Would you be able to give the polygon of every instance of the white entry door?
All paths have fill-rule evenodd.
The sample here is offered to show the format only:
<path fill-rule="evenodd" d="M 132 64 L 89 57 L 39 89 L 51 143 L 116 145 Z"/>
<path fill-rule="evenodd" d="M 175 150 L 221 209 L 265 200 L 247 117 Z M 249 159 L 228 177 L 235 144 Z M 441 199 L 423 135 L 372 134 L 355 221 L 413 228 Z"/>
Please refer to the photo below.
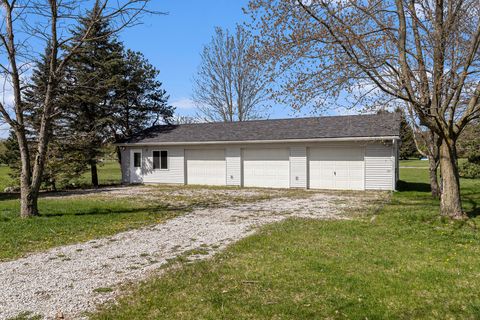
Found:
<path fill-rule="evenodd" d="M 277 149 L 244 149 L 243 154 L 243 163 L 244 185 L 246 187 L 260 187 L 283 188 L 289 188 L 289 169 L 290 165 L 289 158 L 289 149 L 285 148 Z"/>
<path fill-rule="evenodd" d="M 130 182 L 133 183 L 140 183 L 143 181 L 142 172 L 142 150 L 140 149 L 132 149 L 130 152 Z"/>
<path fill-rule="evenodd" d="M 354 147 L 323 147 L 321 148 L 311 148 L 309 156 L 309 187 L 315 189 L 364 190 L 364 148 Z"/>
<path fill-rule="evenodd" d="M 224 149 L 212 150 L 205 149 L 207 150 L 185 150 L 187 173 L 187 184 L 206 185 L 226 185 L 226 170 L 225 151 Z"/>

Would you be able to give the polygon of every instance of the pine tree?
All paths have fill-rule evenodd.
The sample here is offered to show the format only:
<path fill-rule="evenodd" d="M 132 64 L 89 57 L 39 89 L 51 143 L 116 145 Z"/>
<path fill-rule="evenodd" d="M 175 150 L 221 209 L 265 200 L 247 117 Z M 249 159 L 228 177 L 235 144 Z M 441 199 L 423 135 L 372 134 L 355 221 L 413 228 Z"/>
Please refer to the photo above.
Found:
<path fill-rule="evenodd" d="M 56 116 L 53 120 L 48 133 L 48 138 L 50 142 L 48 146 L 47 159 L 42 176 L 42 187 L 56 189 L 57 183 L 65 184 L 85 171 L 84 160 L 73 153 L 68 153 L 68 131 L 65 130 L 61 117 Z M 28 144 L 30 150 L 36 150 L 36 146 L 38 138 L 37 135 L 40 125 L 40 115 L 42 114 L 45 88 L 48 80 L 48 63 L 50 52 L 47 50 L 40 58 L 35 67 L 29 80 L 23 96 L 25 114 L 24 118 L 25 122 L 25 127 Z M 15 134 L 12 131 L 5 143 L 6 150 L 2 157 L 2 161 L 11 168 L 11 176 L 14 181 L 18 181 L 21 169 L 20 164 L 20 154 L 17 139 Z M 55 105 L 60 109 L 62 108 L 62 102 L 65 86 L 62 84 L 53 92 Z M 33 151 L 30 154 L 32 162 L 36 155 Z"/>
<path fill-rule="evenodd" d="M 401 113 L 400 131 L 400 135 L 401 143 L 400 147 L 399 154 L 400 159 L 406 159 L 420 156 L 415 143 L 413 130 L 407 121 L 404 113 L 400 108 L 395 111 Z"/>
<path fill-rule="evenodd" d="M 129 137 L 133 134 L 157 123 L 161 121 L 166 122 L 173 116 L 174 108 L 167 103 L 169 97 L 164 89 L 162 89 L 162 83 L 157 80 L 159 72 L 141 53 L 128 50 L 123 55 L 121 70 L 120 81 L 117 83 L 111 103 L 113 110 L 110 128 L 113 136 L 116 141 L 123 138 Z"/>
<path fill-rule="evenodd" d="M 92 185 L 98 188 L 98 180 L 97 167 L 99 160 L 104 154 L 106 144 L 117 141 L 155 124 L 160 121 L 167 121 L 173 114 L 174 109 L 167 104 L 168 96 L 157 78 L 159 71 L 147 61 L 141 53 L 130 50 L 125 50 L 123 45 L 117 38 L 112 36 L 108 20 L 106 19 L 94 24 L 92 32 L 94 40 L 84 44 L 79 55 L 73 59 L 67 73 L 67 80 L 69 87 L 66 102 L 68 112 L 65 117 L 66 125 L 71 133 L 70 140 L 74 141 L 73 150 L 83 153 L 91 169 Z M 91 24 L 93 12 L 82 21 L 83 22 L 77 31 L 78 35 L 83 35 L 85 27 Z"/>
<path fill-rule="evenodd" d="M 109 102 L 119 79 L 123 47 L 121 43 L 113 36 L 107 18 L 94 23 L 91 33 L 92 40 L 83 44 L 80 52 L 71 62 L 70 66 L 67 70 L 67 79 L 69 86 L 67 97 L 67 112 L 65 118 L 66 124 L 71 133 L 70 139 L 75 142 L 72 148 L 84 154 L 91 171 L 91 182 L 94 187 L 99 187 L 97 168 L 100 157 L 104 156 L 103 147 L 109 136 L 108 128 L 110 123 L 111 106 Z M 95 9 L 83 19 L 75 34 L 80 37 L 92 23 L 92 19 L 96 16 Z"/>

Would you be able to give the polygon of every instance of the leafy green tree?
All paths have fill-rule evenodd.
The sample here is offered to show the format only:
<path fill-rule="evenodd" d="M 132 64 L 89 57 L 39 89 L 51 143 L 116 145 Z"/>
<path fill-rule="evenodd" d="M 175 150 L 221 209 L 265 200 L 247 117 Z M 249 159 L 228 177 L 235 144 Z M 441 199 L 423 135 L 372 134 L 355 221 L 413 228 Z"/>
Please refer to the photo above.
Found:
<path fill-rule="evenodd" d="M 464 131 L 460 137 L 458 144 L 459 144 L 459 152 L 462 156 L 467 158 L 467 162 L 461 164 L 459 169 L 461 177 L 474 178 L 480 178 L 480 122 L 476 121 L 467 127 Z"/>
<path fill-rule="evenodd" d="M 5 143 L 5 139 L 0 139 L 0 156 L 4 154 L 6 151 Z M 0 158 L 0 164 L 2 163 Z"/>
<path fill-rule="evenodd" d="M 8 166 L 12 170 L 9 174 L 13 179 L 18 179 L 21 167 L 20 162 L 20 155 L 17 138 L 14 132 L 10 131 L 8 138 L 3 142 L 4 147 L 4 151 L 0 156 L 0 162 Z"/>

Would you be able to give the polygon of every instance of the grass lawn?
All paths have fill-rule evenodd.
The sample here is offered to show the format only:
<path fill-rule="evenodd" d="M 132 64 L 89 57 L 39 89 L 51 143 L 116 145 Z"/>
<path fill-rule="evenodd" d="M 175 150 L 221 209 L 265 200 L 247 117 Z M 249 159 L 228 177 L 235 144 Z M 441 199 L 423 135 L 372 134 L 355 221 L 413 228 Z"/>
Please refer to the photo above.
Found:
<path fill-rule="evenodd" d="M 18 199 L 0 199 L 0 260 L 10 259 L 19 257 L 29 252 L 37 251 L 60 245 L 90 240 L 103 236 L 112 235 L 119 232 L 147 225 L 164 221 L 169 218 L 184 212 L 183 210 L 145 203 L 138 202 L 130 199 L 123 200 L 93 199 L 88 198 L 68 199 L 39 199 L 39 208 L 41 216 L 30 219 L 22 219 L 18 218 L 19 206 Z"/>
<path fill-rule="evenodd" d="M 119 184 L 121 181 L 121 174 L 120 167 L 117 161 L 108 161 L 98 166 L 99 181 L 100 185 L 106 185 Z M 0 193 L 7 187 L 14 185 L 13 181 L 9 175 L 10 171 L 9 167 L 4 165 L 0 165 Z M 78 179 L 73 182 L 77 185 L 87 187 L 91 184 L 91 175 L 89 170 Z"/>
<path fill-rule="evenodd" d="M 120 166 L 117 161 L 107 161 L 98 167 L 98 171 L 99 183 L 101 185 L 106 185 L 117 184 L 121 182 L 121 175 Z M 91 175 L 89 171 L 84 173 L 80 179 L 79 179 L 78 183 L 82 185 L 89 185 L 91 182 Z"/>
<path fill-rule="evenodd" d="M 428 168 L 429 165 L 428 160 L 410 159 L 408 160 L 404 160 L 400 161 L 400 166 L 408 168 L 408 167 L 423 168 Z M 459 164 L 461 164 L 467 161 L 467 159 L 462 159 L 464 158 L 458 160 Z"/>
<path fill-rule="evenodd" d="M 12 185 L 12 180 L 8 175 L 10 171 L 9 167 L 4 165 L 0 165 L 0 192 L 3 192 L 5 188 L 6 188 Z"/>
<path fill-rule="evenodd" d="M 480 234 L 477 230 L 480 218 L 473 218 L 466 222 L 449 222 L 438 218 L 438 202 L 431 199 L 428 193 L 427 170 L 402 169 L 402 191 L 394 194 L 390 202 L 376 211 L 367 213 L 364 217 L 346 221 L 318 221 L 295 219 L 265 227 L 257 234 L 239 242 L 211 260 L 183 265 L 158 278 L 154 278 L 138 286 L 128 288 L 118 304 L 105 306 L 92 319 L 480 319 L 480 272 Z M 479 214 L 480 180 L 461 180 L 465 207 L 473 215 Z"/>
<path fill-rule="evenodd" d="M 15 258 L 29 252 L 36 251 L 59 245 L 75 242 L 88 240 L 101 236 L 110 235 L 125 230 L 162 221 L 178 213 L 176 210 L 144 203 L 138 203 L 130 199 L 112 201 L 108 199 L 99 198 L 95 199 L 88 198 L 68 199 L 39 199 L 39 208 L 42 214 L 39 218 L 24 220 L 18 218 L 19 202 L 17 195 L 0 194 L 0 260 Z M 101 184 L 118 184 L 120 180 L 120 170 L 117 162 L 109 162 L 99 168 L 99 179 Z M 0 191 L 12 184 L 11 179 L 8 175 L 10 169 L 5 166 L 0 166 Z M 77 183 L 88 184 L 91 174 L 85 174 Z"/>
<path fill-rule="evenodd" d="M 400 166 L 403 167 L 419 167 L 428 168 L 429 165 L 428 160 L 410 159 L 408 160 L 404 160 L 400 161 Z"/>

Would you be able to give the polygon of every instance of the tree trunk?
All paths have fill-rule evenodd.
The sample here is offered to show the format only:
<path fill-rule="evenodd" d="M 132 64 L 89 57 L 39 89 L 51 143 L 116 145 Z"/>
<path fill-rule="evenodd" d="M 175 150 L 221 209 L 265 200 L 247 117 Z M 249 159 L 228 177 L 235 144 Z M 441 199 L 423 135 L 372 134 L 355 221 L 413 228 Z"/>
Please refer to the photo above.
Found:
<path fill-rule="evenodd" d="M 98 188 L 99 187 L 98 178 L 97 166 L 95 161 L 91 161 L 91 165 L 90 163 L 91 169 L 91 181 L 92 185 L 94 188 Z"/>
<path fill-rule="evenodd" d="M 438 182 L 438 177 L 437 172 L 438 164 L 437 159 L 434 158 L 429 156 L 428 158 L 429 162 L 429 174 L 431 190 L 432 197 L 436 199 L 440 198 L 440 188 Z"/>
<path fill-rule="evenodd" d="M 38 216 L 38 208 L 37 204 L 38 196 L 38 192 L 34 191 L 30 185 L 22 178 L 21 181 L 21 200 L 20 198 L 21 205 L 21 209 L 20 214 L 22 218 L 29 218 L 34 216 Z"/>
<path fill-rule="evenodd" d="M 21 160 L 20 187 L 20 216 L 23 218 L 27 218 L 39 215 L 38 210 L 37 202 L 38 196 L 38 190 L 35 190 L 32 186 L 32 174 L 30 158 L 27 139 L 26 140 L 23 128 L 18 128 L 15 132 L 19 148 Z"/>
<path fill-rule="evenodd" d="M 121 165 L 122 161 L 122 152 L 120 148 L 120 147 L 117 146 L 116 148 L 117 158 L 118 163 Z"/>
<path fill-rule="evenodd" d="M 456 155 L 456 150 L 455 141 L 444 139 L 440 148 L 440 166 L 441 172 L 442 190 L 440 207 L 441 215 L 449 217 L 453 219 L 462 219 L 466 217 L 462 209 L 458 169 Z"/>

